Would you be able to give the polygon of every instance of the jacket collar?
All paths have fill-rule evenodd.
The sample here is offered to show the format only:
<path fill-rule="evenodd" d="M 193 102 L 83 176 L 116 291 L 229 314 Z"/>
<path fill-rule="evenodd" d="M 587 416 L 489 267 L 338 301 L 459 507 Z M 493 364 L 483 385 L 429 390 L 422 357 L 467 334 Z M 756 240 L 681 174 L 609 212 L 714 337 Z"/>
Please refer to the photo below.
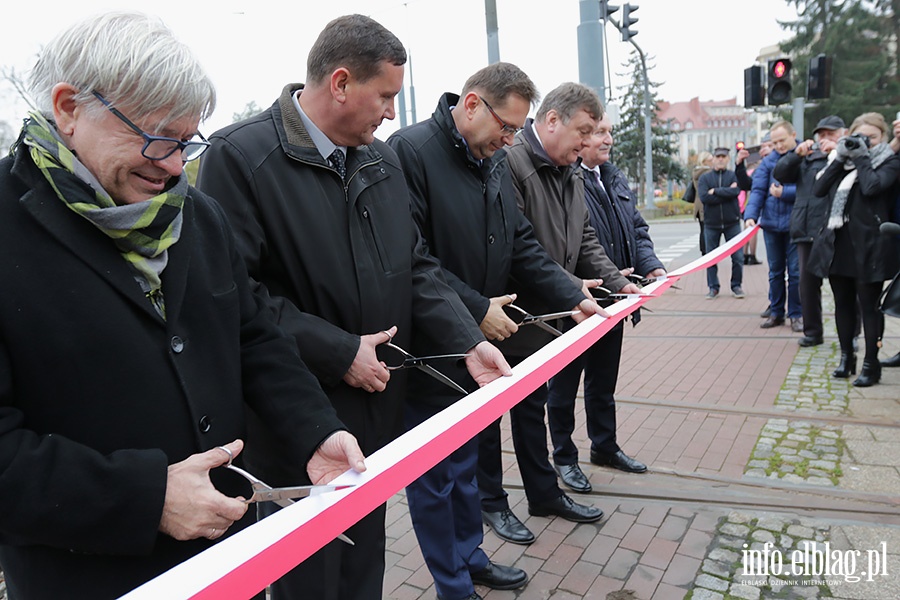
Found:
<path fill-rule="evenodd" d="M 581 160 L 580 156 L 572 165 L 557 166 L 545 151 L 540 141 L 535 134 L 533 127 L 534 119 L 528 118 L 520 135 L 523 140 L 536 170 L 543 168 L 549 168 L 562 173 L 571 170 L 577 173 L 580 171 Z"/>
<path fill-rule="evenodd" d="M 461 159 L 479 166 L 478 160 L 474 159 L 468 149 L 468 145 L 458 129 L 452 115 L 451 107 L 459 105 L 460 96 L 449 92 L 442 95 L 432 116 L 437 126 L 455 148 Z M 481 160 L 480 168 L 485 172 L 489 172 L 492 165 L 500 161 L 506 154 L 506 150 L 502 148 L 491 157 Z"/>
<path fill-rule="evenodd" d="M 52 236 L 131 302 L 161 324 L 162 320 L 145 296 L 134 278 L 134 274 L 112 241 L 87 221 L 79 217 L 62 202 L 31 161 L 28 149 L 21 144 L 16 151 L 12 173 L 27 185 L 28 191 L 18 199 L 22 207 Z M 193 204 L 190 190 L 184 206 L 184 224 L 181 237 L 177 243 L 169 249 L 169 260 L 161 276 L 168 321 L 175 322 L 180 311 L 185 293 L 192 246 L 194 242 L 193 227 Z"/>
<path fill-rule="evenodd" d="M 295 92 L 303 89 L 304 83 L 292 83 L 285 86 L 279 98 L 272 107 L 273 117 L 278 137 L 283 150 L 287 155 L 305 162 L 319 165 L 331 169 L 330 165 L 319 153 L 302 120 L 293 103 L 293 97 Z M 347 147 L 347 167 L 349 172 L 360 163 L 366 163 L 383 159 L 382 155 L 370 145 Z"/>

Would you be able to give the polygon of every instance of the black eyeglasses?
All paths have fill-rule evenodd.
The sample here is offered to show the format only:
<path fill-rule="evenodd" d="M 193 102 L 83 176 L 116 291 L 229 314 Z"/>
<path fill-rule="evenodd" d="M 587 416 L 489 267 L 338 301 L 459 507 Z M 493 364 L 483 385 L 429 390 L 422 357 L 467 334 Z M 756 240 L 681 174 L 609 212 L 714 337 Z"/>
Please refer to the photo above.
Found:
<path fill-rule="evenodd" d="M 491 114 L 501 127 L 501 132 L 505 135 L 514 135 L 520 132 L 523 128 L 514 126 L 506 122 L 498 115 L 487 101 L 483 97 L 479 96 L 480 99 L 488 109 Z"/>
<path fill-rule="evenodd" d="M 141 152 L 145 158 L 156 161 L 166 159 L 177 151 L 181 152 L 182 162 L 192 161 L 200 157 L 211 144 L 198 132 L 196 138 L 188 141 L 184 141 L 173 138 L 148 134 L 141 129 L 110 104 L 100 93 L 93 91 L 93 95 L 112 113 L 143 138 L 145 142 Z"/>

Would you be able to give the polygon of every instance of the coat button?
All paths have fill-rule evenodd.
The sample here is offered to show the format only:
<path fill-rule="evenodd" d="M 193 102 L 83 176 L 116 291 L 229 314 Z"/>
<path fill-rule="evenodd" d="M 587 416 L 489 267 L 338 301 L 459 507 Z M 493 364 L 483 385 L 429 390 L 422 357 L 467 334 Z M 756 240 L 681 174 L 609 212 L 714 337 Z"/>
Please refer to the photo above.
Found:
<path fill-rule="evenodd" d="M 184 341 L 178 336 L 173 336 L 170 342 L 171 348 L 174 353 L 181 353 L 184 349 Z"/>
<path fill-rule="evenodd" d="M 201 433 L 206 433 L 210 431 L 211 427 L 211 421 L 208 416 L 204 415 L 200 419 L 198 423 L 198 428 Z"/>
<path fill-rule="evenodd" d="M 488 243 L 490 244 L 494 244 L 495 240 L 495 238 L 493 234 L 490 234 L 488 238 Z"/>

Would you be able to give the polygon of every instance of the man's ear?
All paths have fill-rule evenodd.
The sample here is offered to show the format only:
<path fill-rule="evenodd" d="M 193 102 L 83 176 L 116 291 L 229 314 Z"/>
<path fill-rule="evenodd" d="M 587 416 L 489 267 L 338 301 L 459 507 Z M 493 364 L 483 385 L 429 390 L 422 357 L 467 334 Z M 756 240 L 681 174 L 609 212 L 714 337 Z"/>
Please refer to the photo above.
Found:
<path fill-rule="evenodd" d="M 473 118 L 476 110 L 480 101 L 478 94 L 470 90 L 460 102 L 465 111 L 469 119 Z"/>
<path fill-rule="evenodd" d="M 59 83 L 54 85 L 51 91 L 51 100 L 54 120 L 60 133 L 64 135 L 70 136 L 74 133 L 76 120 L 83 107 L 76 102 L 76 97 L 79 92 L 77 88 L 67 83 Z"/>
<path fill-rule="evenodd" d="M 332 74 L 330 80 L 330 90 L 333 97 L 336 101 L 343 104 L 347 99 L 347 89 L 351 82 L 351 75 L 348 69 L 344 67 L 338 67 Z"/>
<path fill-rule="evenodd" d="M 545 125 L 548 131 L 553 132 L 560 123 L 560 119 L 558 114 L 555 109 L 550 109 L 547 113 L 544 120 Z"/>

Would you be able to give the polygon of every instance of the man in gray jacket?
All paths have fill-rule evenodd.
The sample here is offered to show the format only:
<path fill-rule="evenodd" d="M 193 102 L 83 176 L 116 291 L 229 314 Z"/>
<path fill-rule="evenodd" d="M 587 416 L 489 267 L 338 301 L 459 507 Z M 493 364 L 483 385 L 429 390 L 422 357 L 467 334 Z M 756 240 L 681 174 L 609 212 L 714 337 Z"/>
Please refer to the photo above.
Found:
<path fill-rule="evenodd" d="M 542 102 L 534 120 L 529 119 L 508 152 L 508 161 L 518 205 L 533 226 L 537 239 L 553 259 L 578 283 L 583 279 L 600 278 L 611 291 L 639 292 L 639 288 L 625 279 L 600 245 L 590 223 L 584 199 L 584 183 L 577 163 L 579 155 L 603 114 L 599 99 L 594 91 L 578 83 L 566 83 L 551 91 Z M 576 522 L 592 522 L 602 518 L 602 510 L 577 504 L 561 491 L 548 456 L 545 417 L 547 386 L 543 385 L 519 403 L 511 413 L 513 440 L 531 515 L 542 516 L 555 515 Z M 498 422 L 483 431 L 480 437 L 478 482 L 482 499 L 482 511 L 489 524 L 495 515 L 510 513 L 506 493 L 503 489 L 499 426 Z M 520 361 L 553 338 L 537 328 L 523 328 L 500 346 L 512 364 Z M 510 289 L 519 293 L 517 304 L 534 314 L 559 310 L 546 304 L 527 287 L 527 282 L 510 280 Z"/>

